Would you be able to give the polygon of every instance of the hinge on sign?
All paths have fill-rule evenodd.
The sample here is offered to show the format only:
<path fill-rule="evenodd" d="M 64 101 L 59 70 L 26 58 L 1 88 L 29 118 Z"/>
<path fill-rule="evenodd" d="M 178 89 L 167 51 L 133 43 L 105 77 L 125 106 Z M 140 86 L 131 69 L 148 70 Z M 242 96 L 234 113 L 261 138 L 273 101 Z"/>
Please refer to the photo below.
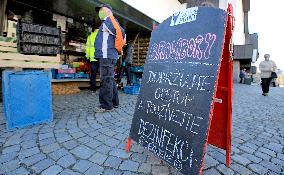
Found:
<path fill-rule="evenodd" d="M 216 98 L 214 98 L 214 102 L 218 103 L 222 103 L 222 99 Z"/>

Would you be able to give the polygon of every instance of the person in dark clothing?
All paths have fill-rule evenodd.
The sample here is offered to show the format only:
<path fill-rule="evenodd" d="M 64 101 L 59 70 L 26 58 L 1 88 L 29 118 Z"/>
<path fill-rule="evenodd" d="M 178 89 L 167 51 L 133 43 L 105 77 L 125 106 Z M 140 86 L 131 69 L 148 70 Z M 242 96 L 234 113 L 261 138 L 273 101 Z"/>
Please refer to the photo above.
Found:
<path fill-rule="evenodd" d="M 246 69 L 242 69 L 240 72 L 240 76 L 239 74 L 240 79 L 240 83 L 245 83 L 243 82 L 246 74 Z"/>
<path fill-rule="evenodd" d="M 103 21 L 99 29 L 95 42 L 95 58 L 98 58 L 100 61 L 100 82 L 101 86 L 100 88 L 99 99 L 100 105 L 96 112 L 103 112 L 110 111 L 114 108 L 117 108 L 119 105 L 119 101 L 117 89 L 114 77 L 114 67 L 120 54 L 118 53 L 122 51 L 122 48 L 125 43 L 125 34 L 124 29 L 120 26 L 118 22 L 114 17 L 112 13 L 112 9 L 110 5 L 106 4 L 102 4 L 101 6 L 95 8 L 98 13 L 99 11 L 99 18 Z"/>
<path fill-rule="evenodd" d="M 124 73 L 126 73 L 127 81 L 127 85 L 131 85 L 131 79 L 130 75 L 131 77 L 130 71 L 132 64 L 133 59 L 134 43 L 132 42 L 130 42 L 125 46 L 123 54 L 124 52 L 124 54 L 121 67 L 120 74 L 118 80 L 119 84 L 121 82 L 121 78 L 122 78 Z"/>
<path fill-rule="evenodd" d="M 91 34 L 88 36 L 86 44 L 86 58 L 90 61 L 91 67 L 91 75 L 90 77 L 91 91 L 95 92 L 96 90 L 96 79 L 99 68 L 99 61 L 94 57 L 95 53 L 95 49 L 94 44 L 98 31 L 98 29 L 94 29 L 93 27 Z"/>

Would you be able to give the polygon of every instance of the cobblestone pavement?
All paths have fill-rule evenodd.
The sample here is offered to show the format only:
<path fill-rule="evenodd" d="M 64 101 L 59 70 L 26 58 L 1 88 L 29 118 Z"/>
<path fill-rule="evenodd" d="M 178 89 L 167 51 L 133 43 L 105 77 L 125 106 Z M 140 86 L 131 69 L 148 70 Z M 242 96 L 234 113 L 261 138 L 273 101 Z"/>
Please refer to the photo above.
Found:
<path fill-rule="evenodd" d="M 1 120 L 0 131 L 0 174 L 11 175 L 23 175 L 34 174 L 51 175 L 55 174 L 66 175 L 77 175 L 81 174 L 90 175 L 98 174 L 115 175 L 147 174 L 162 175 L 171 174 L 178 175 L 179 173 L 174 170 L 147 151 L 139 146 L 134 144 L 130 153 L 125 153 L 124 148 L 129 131 L 136 100 L 136 96 L 120 94 L 121 106 L 112 112 L 101 114 L 94 114 L 94 108 L 98 102 L 98 96 L 86 91 L 76 95 L 60 96 L 54 96 L 54 121 L 50 124 L 46 124 L 22 129 L 12 132 L 7 132 L 3 120 L 3 112 L 0 108 L 0 116 Z M 268 98 L 261 95 L 259 86 L 237 85 L 236 83 L 234 91 L 233 126 L 232 157 L 232 161 L 231 168 L 227 169 L 225 166 L 225 156 L 224 151 L 209 146 L 205 158 L 204 175 L 235 174 L 247 175 L 252 174 L 284 174 L 284 88 L 272 88 Z"/>

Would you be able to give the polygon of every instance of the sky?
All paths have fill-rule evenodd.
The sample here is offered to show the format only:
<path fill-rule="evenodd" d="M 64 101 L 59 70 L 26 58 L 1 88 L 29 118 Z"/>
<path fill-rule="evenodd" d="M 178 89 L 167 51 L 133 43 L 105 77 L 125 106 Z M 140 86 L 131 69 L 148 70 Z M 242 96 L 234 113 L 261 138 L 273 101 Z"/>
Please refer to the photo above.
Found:
<path fill-rule="evenodd" d="M 259 53 L 260 54 L 257 63 L 256 61 L 256 66 L 258 66 L 260 62 L 264 60 L 264 54 L 269 53 L 271 57 L 269 58 L 274 61 L 279 69 L 284 70 L 284 43 L 283 45 L 284 39 L 284 24 L 283 20 L 284 14 L 284 0 L 251 0 L 249 16 L 249 33 L 258 33 Z"/>

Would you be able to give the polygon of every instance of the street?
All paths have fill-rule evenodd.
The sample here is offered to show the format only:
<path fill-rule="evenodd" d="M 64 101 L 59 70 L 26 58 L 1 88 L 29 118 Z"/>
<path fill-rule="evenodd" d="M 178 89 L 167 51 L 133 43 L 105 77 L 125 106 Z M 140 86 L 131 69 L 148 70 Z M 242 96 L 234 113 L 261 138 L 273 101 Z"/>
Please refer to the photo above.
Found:
<path fill-rule="evenodd" d="M 51 175 L 55 174 L 66 175 L 90 175 L 99 174 L 114 175 L 151 174 L 155 175 L 180 174 L 147 150 L 134 143 L 129 154 L 124 149 L 129 132 L 137 96 L 120 93 L 120 107 L 111 112 L 103 113 L 95 113 L 95 108 L 98 104 L 98 92 L 94 96 L 88 91 L 83 91 L 77 95 L 53 96 L 53 109 L 54 121 L 49 124 L 44 124 L 8 132 L 4 123 L 2 105 L 0 111 L 0 174 L 11 175 L 21 175 L 36 174 Z M 263 175 L 284 174 L 284 88 L 271 88 L 267 97 L 261 95 L 261 87 L 241 84 L 234 84 L 233 111 L 232 152 L 231 156 L 232 160 L 230 168 L 225 167 L 225 151 L 208 146 L 203 173 L 204 175 L 235 174 L 245 175 L 256 174 Z"/>

